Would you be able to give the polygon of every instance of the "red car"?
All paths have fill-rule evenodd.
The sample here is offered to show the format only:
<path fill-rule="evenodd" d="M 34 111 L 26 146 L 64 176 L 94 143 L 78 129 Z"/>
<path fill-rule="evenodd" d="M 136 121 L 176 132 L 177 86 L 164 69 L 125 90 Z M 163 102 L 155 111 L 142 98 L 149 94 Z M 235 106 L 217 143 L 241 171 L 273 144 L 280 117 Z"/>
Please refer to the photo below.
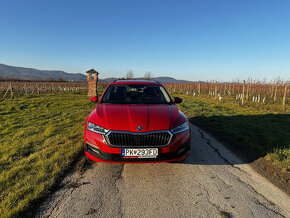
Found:
<path fill-rule="evenodd" d="M 85 125 L 84 144 L 86 156 L 90 159 L 97 162 L 115 162 L 119 163 L 136 162 L 172 162 L 184 160 L 188 156 L 190 149 L 190 128 L 186 117 L 178 108 L 175 104 L 181 103 L 182 99 L 177 97 L 173 101 L 167 91 L 160 83 L 152 81 L 132 80 L 119 80 L 109 84 L 99 101 L 97 106 L 91 113 L 87 119 Z M 97 103 L 97 98 L 92 96 L 91 100 Z"/>

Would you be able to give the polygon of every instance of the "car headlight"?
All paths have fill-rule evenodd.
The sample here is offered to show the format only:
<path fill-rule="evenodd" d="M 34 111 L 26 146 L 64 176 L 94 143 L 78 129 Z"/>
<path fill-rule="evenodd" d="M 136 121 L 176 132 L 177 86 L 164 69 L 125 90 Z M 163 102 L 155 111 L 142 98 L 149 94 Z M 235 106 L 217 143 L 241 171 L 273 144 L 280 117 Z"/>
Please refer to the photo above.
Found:
<path fill-rule="evenodd" d="M 175 134 L 183 132 L 189 129 L 189 127 L 188 122 L 184 122 L 184 123 L 170 130 L 172 133 L 173 134 Z"/>
<path fill-rule="evenodd" d="M 96 133 L 102 134 L 106 134 L 109 130 L 99 126 L 91 122 L 88 122 L 87 125 L 87 130 L 89 130 Z"/>

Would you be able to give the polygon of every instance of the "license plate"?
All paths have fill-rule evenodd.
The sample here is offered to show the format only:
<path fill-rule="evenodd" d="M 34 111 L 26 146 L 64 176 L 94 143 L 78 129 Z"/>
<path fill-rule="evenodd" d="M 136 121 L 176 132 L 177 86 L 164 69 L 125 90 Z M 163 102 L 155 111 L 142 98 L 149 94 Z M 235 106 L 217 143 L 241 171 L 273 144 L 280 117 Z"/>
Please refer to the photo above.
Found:
<path fill-rule="evenodd" d="M 122 154 L 123 158 L 156 158 L 158 155 L 158 148 L 138 148 L 134 149 L 134 148 L 132 149 L 122 149 Z"/>

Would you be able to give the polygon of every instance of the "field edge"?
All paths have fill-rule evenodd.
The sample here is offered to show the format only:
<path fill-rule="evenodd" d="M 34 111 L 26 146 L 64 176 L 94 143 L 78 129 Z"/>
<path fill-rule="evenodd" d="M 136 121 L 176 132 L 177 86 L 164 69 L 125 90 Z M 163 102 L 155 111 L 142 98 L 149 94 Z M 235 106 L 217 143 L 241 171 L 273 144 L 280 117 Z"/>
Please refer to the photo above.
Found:
<path fill-rule="evenodd" d="M 290 173 L 287 171 L 283 171 L 283 169 L 264 157 L 255 158 L 255 155 L 251 154 L 246 150 L 241 147 L 235 140 L 228 135 L 224 135 L 220 132 L 215 131 L 214 129 L 196 122 L 190 119 L 190 123 L 194 124 L 203 130 L 208 133 L 221 143 L 232 152 L 250 165 L 254 170 L 275 185 L 289 196 L 290 196 L 289 182 L 290 180 Z"/>

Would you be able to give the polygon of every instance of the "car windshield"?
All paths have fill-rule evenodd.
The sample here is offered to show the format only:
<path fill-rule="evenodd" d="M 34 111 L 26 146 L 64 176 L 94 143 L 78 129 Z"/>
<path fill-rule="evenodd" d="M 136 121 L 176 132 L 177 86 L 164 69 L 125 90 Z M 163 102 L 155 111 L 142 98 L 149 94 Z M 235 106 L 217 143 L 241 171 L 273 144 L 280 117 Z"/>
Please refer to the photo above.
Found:
<path fill-rule="evenodd" d="M 164 88 L 162 86 L 158 85 L 141 85 L 131 84 L 128 84 L 124 85 L 113 85 L 109 86 L 102 99 L 101 103 L 124 104 L 169 104 L 171 103 L 171 99 Z"/>

